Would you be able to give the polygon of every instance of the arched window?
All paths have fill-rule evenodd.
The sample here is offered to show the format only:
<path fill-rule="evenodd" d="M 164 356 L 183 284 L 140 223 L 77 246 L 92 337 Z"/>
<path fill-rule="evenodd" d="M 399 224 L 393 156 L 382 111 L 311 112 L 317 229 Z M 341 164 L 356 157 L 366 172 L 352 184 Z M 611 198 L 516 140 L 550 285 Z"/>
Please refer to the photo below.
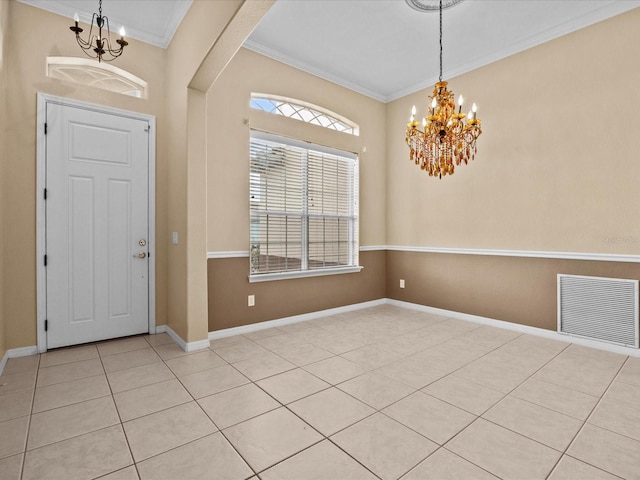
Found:
<path fill-rule="evenodd" d="M 94 60 L 75 57 L 47 57 L 47 76 L 58 79 L 94 87 L 113 92 L 140 98 L 146 98 L 147 82 L 115 66 L 103 63 L 99 63 Z"/>
<path fill-rule="evenodd" d="M 359 135 L 359 128 L 357 124 L 335 113 L 321 107 L 302 101 L 273 95 L 252 93 L 250 105 L 253 109 L 260 110 L 298 120 L 315 125 L 357 136 Z"/>

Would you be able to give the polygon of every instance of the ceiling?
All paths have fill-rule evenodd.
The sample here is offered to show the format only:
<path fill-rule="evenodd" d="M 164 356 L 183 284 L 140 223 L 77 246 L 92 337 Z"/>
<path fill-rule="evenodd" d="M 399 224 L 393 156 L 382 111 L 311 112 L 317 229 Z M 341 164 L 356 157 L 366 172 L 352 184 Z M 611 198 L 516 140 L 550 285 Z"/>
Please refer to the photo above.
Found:
<path fill-rule="evenodd" d="M 102 14 L 108 17 L 111 31 L 117 32 L 124 25 L 127 36 L 154 45 L 167 48 L 176 30 L 192 3 L 192 0 L 103 0 Z M 93 13 L 98 13 L 99 0 L 16 0 L 22 3 L 28 4 L 54 13 L 69 17 L 71 26 L 74 13 L 78 13 L 81 21 L 87 23 L 91 23 Z"/>
<path fill-rule="evenodd" d="M 261 21 L 244 45 L 248 48 L 381 101 L 387 102 L 433 85 L 439 73 L 438 13 L 419 12 L 407 5 L 404 0 L 278 0 Z M 465 0 L 443 13 L 444 78 L 450 78 L 640 6 L 640 0 Z M 109 17 L 112 30 L 116 30 L 124 23 L 128 36 L 166 48 L 193 0 L 104 0 L 103 13 Z M 76 10 L 84 21 L 90 21 L 92 12 L 97 11 L 98 0 L 18 0 L 71 18 Z"/>

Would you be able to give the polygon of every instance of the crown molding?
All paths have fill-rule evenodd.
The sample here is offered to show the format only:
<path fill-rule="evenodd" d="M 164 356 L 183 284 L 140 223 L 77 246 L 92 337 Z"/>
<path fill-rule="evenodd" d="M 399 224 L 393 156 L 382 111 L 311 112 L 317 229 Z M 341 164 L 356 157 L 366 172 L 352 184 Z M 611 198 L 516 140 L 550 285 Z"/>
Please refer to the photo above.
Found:
<path fill-rule="evenodd" d="M 131 38 L 156 46 L 166 49 L 170 43 L 178 27 L 192 4 L 193 0 L 182 0 L 175 3 L 175 7 L 172 14 L 166 19 L 161 32 L 157 34 L 149 31 L 137 28 L 127 24 L 126 18 L 120 18 L 116 16 L 110 15 L 108 11 L 103 14 L 109 18 L 111 31 L 117 33 L 120 27 L 124 26 L 126 30 L 126 37 Z M 77 8 L 62 1 L 22 0 L 17 0 L 18 2 L 56 14 L 67 17 L 71 20 L 76 12 L 82 22 L 90 25 L 92 20 L 92 14 L 88 14 L 77 9 Z M 95 5 L 87 3 L 87 8 L 95 8 L 97 12 L 97 1 Z"/>
<path fill-rule="evenodd" d="M 325 70 L 300 61 L 264 45 L 248 39 L 243 45 L 246 49 L 253 51 L 302 71 L 331 82 L 343 87 L 374 99 L 384 103 L 388 101 L 384 95 L 365 88 L 338 75 L 336 75 Z"/>

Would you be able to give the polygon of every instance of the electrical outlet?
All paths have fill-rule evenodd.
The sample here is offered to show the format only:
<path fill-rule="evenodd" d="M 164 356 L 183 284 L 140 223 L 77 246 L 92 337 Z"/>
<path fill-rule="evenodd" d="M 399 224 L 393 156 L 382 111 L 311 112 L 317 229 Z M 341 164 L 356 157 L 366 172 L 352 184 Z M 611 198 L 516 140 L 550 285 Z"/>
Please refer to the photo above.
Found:
<path fill-rule="evenodd" d="M 404 279 L 400 279 L 399 284 L 400 288 L 404 289 L 405 287 L 405 281 Z"/>
<path fill-rule="evenodd" d="M 255 306 L 255 295 L 248 295 L 248 306 L 251 307 Z"/>

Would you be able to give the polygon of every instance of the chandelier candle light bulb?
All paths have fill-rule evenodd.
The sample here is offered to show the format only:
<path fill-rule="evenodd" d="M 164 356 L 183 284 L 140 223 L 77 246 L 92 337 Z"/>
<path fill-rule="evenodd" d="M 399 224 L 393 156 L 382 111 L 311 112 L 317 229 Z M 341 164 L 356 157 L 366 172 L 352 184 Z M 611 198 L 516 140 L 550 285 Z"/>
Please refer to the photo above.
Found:
<path fill-rule="evenodd" d="M 464 99 L 461 94 L 458 98 L 458 113 L 453 93 L 447 89 L 448 82 L 442 80 L 442 0 L 440 0 L 440 73 L 439 80 L 435 85 L 431 99 L 430 108 L 426 110 L 428 114 L 422 121 L 422 131 L 418 129 L 420 123 L 414 120 L 417 109 L 413 105 L 411 118 L 407 126 L 405 139 L 410 151 L 410 159 L 430 176 L 441 178 L 447 174 L 452 175 L 456 166 L 474 159 L 477 151 L 476 141 L 481 133 L 481 123 L 477 116 L 477 106 L 474 102 L 468 115 L 461 112 Z"/>

